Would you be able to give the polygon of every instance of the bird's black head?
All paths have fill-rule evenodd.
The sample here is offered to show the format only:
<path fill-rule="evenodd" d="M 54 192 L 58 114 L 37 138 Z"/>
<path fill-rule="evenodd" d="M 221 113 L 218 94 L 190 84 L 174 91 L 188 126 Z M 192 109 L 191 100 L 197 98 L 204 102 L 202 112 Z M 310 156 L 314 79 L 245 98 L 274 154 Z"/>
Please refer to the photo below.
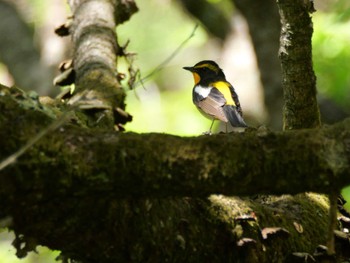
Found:
<path fill-rule="evenodd" d="M 218 65 L 216 62 L 209 60 L 204 60 L 199 62 L 192 67 L 184 67 L 185 70 L 188 70 L 192 72 L 194 77 L 195 83 L 195 85 L 199 83 L 205 84 L 209 84 L 210 82 L 219 81 L 225 81 L 225 76 L 222 70 Z"/>

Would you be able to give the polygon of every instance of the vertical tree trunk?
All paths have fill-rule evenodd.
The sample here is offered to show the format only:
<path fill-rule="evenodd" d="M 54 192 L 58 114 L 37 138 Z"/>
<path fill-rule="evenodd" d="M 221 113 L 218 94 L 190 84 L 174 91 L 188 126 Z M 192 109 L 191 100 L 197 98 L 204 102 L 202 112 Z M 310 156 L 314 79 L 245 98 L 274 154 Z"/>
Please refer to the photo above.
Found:
<path fill-rule="evenodd" d="M 118 49 L 117 39 L 115 30 L 116 24 L 115 17 L 117 1 L 101 0 L 67 0 L 73 13 L 73 24 L 71 28 L 72 39 L 74 47 L 74 69 L 76 77 L 75 82 L 77 92 L 76 96 L 72 98 L 71 103 L 79 106 L 84 109 L 103 109 L 109 125 L 113 124 L 114 118 L 113 112 L 117 112 L 117 108 L 123 110 L 125 107 L 124 102 L 125 94 L 116 76 L 117 74 L 116 68 Z"/>
<path fill-rule="evenodd" d="M 316 78 L 313 70 L 312 61 L 312 51 L 311 40 L 313 29 L 311 18 L 309 14 L 313 9 L 311 2 L 302 0 L 277 0 L 279 11 L 281 18 L 282 28 L 281 32 L 279 56 L 281 60 L 284 96 L 285 103 L 283 113 L 285 130 L 304 128 L 314 128 L 320 126 L 320 116 L 316 96 Z"/>
<path fill-rule="evenodd" d="M 42 95 L 46 95 L 52 92 L 52 82 L 53 72 L 41 62 L 39 51 L 36 45 L 34 45 L 33 35 L 29 27 L 22 19 L 16 10 L 11 1 L 0 1 L 0 18 L 1 16 L 0 31 L 1 38 L 0 45 L 0 61 L 6 65 L 15 81 L 16 85 L 25 90 L 35 90 Z"/>
<path fill-rule="evenodd" d="M 283 92 L 281 82 L 281 72 L 280 63 L 278 59 L 278 55 L 280 30 L 280 19 L 275 1 L 269 0 L 232 0 L 247 20 L 252 41 L 255 51 L 261 75 L 261 79 L 264 89 L 264 94 L 265 106 L 268 112 L 269 118 L 269 126 L 275 129 L 282 129 L 282 123 Z"/>
<path fill-rule="evenodd" d="M 285 103 L 283 114 L 284 116 L 284 130 L 307 128 L 316 128 L 321 125 L 320 116 L 316 95 L 316 77 L 313 70 L 312 59 L 312 44 L 311 42 L 313 30 L 313 26 L 310 14 L 315 11 L 312 0 L 277 0 L 278 5 L 281 18 L 282 27 L 280 40 L 281 44 L 279 54 L 281 60 Z M 330 206 L 329 211 L 329 220 L 327 238 L 327 251 L 328 255 L 335 255 L 334 232 L 337 226 L 337 200 L 340 193 L 336 190 L 329 193 Z M 327 175 L 331 184 L 335 175 L 333 171 L 329 171 Z"/>

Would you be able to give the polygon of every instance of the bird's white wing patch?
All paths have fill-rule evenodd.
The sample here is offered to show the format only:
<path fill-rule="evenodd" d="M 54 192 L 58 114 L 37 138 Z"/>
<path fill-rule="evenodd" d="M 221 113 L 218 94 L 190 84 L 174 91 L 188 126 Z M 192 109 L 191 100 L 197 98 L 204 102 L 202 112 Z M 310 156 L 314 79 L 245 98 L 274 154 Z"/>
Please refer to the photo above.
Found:
<path fill-rule="evenodd" d="M 201 85 L 197 85 L 194 89 L 195 92 L 204 98 L 207 98 L 212 88 L 213 87 L 202 87 Z"/>

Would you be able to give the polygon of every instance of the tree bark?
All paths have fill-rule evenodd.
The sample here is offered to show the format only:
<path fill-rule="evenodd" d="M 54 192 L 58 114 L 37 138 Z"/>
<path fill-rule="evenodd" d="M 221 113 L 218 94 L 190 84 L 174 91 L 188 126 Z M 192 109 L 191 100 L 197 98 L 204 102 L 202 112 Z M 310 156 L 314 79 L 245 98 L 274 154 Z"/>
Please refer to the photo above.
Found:
<path fill-rule="evenodd" d="M 313 70 L 312 61 L 312 46 L 311 42 L 313 30 L 313 26 L 310 14 L 315 11 L 312 0 L 305 1 L 301 0 L 296 1 L 290 0 L 277 0 L 282 23 L 280 52 L 279 53 L 281 61 L 283 76 L 283 84 L 285 100 L 284 115 L 284 129 L 316 128 L 321 126 L 319 109 L 316 96 L 316 77 Z M 329 208 L 329 217 L 327 239 L 327 256 L 335 257 L 336 253 L 335 248 L 335 237 L 334 232 L 338 226 L 337 218 L 338 206 L 338 199 L 340 192 L 340 187 L 329 192 L 330 207 Z M 333 177 L 333 171 L 329 170 L 329 174 Z M 330 185 L 334 182 L 330 179 L 329 183 Z"/>
<path fill-rule="evenodd" d="M 109 127 L 117 127 L 129 120 L 124 114 L 118 114 L 125 109 L 125 93 L 121 86 L 117 77 L 117 54 L 120 53 L 115 28 L 117 24 L 123 22 L 126 18 L 126 13 L 131 14 L 137 10 L 136 6 L 133 1 L 88 0 L 68 0 L 73 13 L 73 23 L 70 30 L 74 47 L 74 62 L 75 82 L 77 93 L 70 101 L 69 103 L 82 109 L 104 110 L 102 114 L 98 115 L 94 118 L 100 120 Z M 130 8 L 123 12 L 117 10 L 124 5 Z"/>
<path fill-rule="evenodd" d="M 320 117 L 316 95 L 316 78 L 313 70 L 312 61 L 312 50 L 311 41 L 313 30 L 312 20 L 309 13 L 313 11 L 312 1 L 277 0 L 278 3 L 282 26 L 280 42 L 281 44 L 279 54 L 281 60 L 284 95 L 285 104 L 283 113 L 284 119 L 284 130 L 303 128 L 314 128 L 320 126 Z"/>
<path fill-rule="evenodd" d="M 32 154 L 21 157 L 14 167 L 21 168 L 10 173 L 14 177 L 24 171 L 36 173 L 37 179 L 47 180 L 46 167 L 50 167 L 51 181 L 58 188 L 75 187 L 75 179 L 86 178 L 94 174 L 101 176 L 92 183 L 99 186 L 103 189 L 111 187 L 116 190 L 115 195 L 123 198 L 128 196 L 151 197 L 190 196 L 197 197 L 215 193 L 232 195 L 273 194 L 293 194 L 309 191 L 328 193 L 333 189 L 340 189 L 350 183 L 349 173 L 350 169 L 350 122 L 348 120 L 341 123 L 320 129 L 299 130 L 294 132 L 271 132 L 252 129 L 243 133 L 223 134 L 184 138 L 163 134 L 108 133 L 65 125 L 63 130 L 54 132 L 33 147 Z M 1 157 L 3 158 L 17 150 L 17 148 L 36 134 L 38 130 L 42 130 L 52 121 L 53 109 L 47 112 L 21 109 L 22 102 L 37 109 L 38 102 L 29 97 L 25 102 L 9 96 L 1 96 L 1 108 L 4 115 L 0 124 L 2 138 L 7 138 L 6 134 L 11 134 L 12 140 L 1 140 Z M 60 181 L 61 174 L 69 175 L 70 181 Z M 75 117 L 71 117 L 71 122 L 82 123 Z M 39 161 L 34 165 L 38 170 L 33 171 L 33 159 Z M 8 93 L 5 87 L 2 92 Z M 41 153 L 46 157 L 40 158 Z M 24 119 L 28 114 L 30 118 Z M 87 181 L 87 186 L 92 182 Z M 56 152 L 53 156 L 50 152 Z M 5 180 L 6 176 L 0 179 Z"/>

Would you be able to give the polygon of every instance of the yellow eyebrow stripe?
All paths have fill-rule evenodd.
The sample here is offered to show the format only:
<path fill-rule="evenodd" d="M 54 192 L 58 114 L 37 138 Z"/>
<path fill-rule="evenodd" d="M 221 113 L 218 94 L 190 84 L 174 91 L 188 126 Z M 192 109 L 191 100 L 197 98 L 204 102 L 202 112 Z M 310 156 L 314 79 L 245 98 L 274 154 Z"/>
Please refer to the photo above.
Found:
<path fill-rule="evenodd" d="M 217 70 L 219 69 L 214 66 L 210 64 L 202 64 L 194 67 L 195 68 L 206 68 L 204 67 L 208 68 L 213 71 L 215 72 L 219 71 Z"/>
<path fill-rule="evenodd" d="M 227 105 L 231 105 L 236 106 L 236 105 L 232 97 L 231 91 L 228 83 L 227 83 L 223 81 L 219 81 L 211 84 L 214 87 L 219 90 L 222 95 L 223 93 L 224 99 L 225 97 L 226 103 Z"/>

